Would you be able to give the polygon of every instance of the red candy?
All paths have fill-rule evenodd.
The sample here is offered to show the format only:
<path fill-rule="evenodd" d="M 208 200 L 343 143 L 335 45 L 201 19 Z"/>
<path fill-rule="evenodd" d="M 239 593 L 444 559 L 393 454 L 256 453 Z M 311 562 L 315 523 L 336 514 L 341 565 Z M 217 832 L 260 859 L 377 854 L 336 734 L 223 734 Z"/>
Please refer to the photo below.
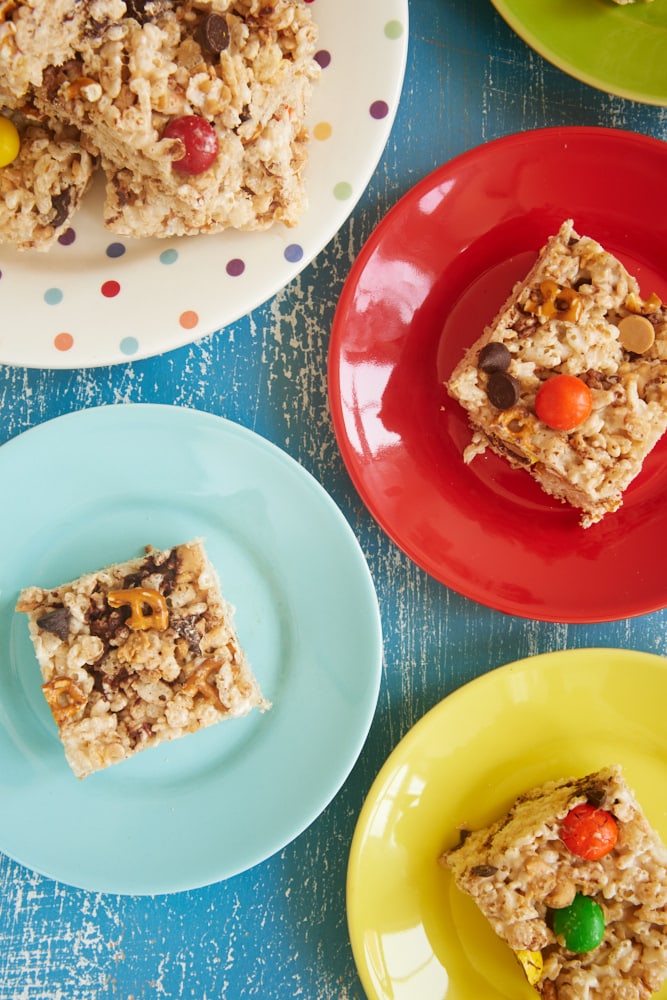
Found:
<path fill-rule="evenodd" d="M 190 175 L 197 175 L 208 169 L 216 159 L 219 149 L 217 136 L 211 124 L 204 118 L 194 115 L 187 115 L 171 120 L 164 130 L 163 137 L 179 139 L 185 148 L 185 154 L 180 158 L 173 160 L 172 168 L 178 172 Z"/>
<path fill-rule="evenodd" d="M 561 840 L 572 853 L 586 860 L 597 860 L 610 853 L 616 843 L 618 835 L 618 826 L 612 814 L 589 803 L 582 803 L 569 811 L 561 826 L 560 833 Z"/>
<path fill-rule="evenodd" d="M 560 374 L 551 377 L 541 384 L 535 399 L 535 411 L 539 419 L 552 428 L 558 430 L 572 430 L 584 421 L 590 414 L 592 407 L 592 395 L 588 386 L 578 377 L 565 374 Z"/>

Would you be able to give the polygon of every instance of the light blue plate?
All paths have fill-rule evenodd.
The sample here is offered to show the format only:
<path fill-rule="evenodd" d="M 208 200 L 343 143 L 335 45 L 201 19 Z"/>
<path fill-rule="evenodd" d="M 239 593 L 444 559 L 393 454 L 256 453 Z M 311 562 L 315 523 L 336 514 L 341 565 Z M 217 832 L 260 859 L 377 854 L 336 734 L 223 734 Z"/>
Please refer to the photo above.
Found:
<path fill-rule="evenodd" d="M 86 410 L 45 423 L 0 447 L 0 482 L 3 490 L 0 553 L 0 850 L 38 872 L 82 888 L 116 893 L 155 894 L 200 887 L 237 874 L 264 860 L 295 838 L 320 814 L 342 785 L 358 756 L 374 714 L 380 682 L 382 643 L 377 599 L 364 556 L 348 523 L 324 489 L 290 457 L 251 431 L 212 415 L 176 407 L 149 405 L 122 405 Z M 202 536 L 227 598 L 235 605 L 239 636 L 272 710 L 224 722 L 78 781 L 70 772 L 40 687 L 41 677 L 29 638 L 26 617 L 13 612 L 19 591 L 27 585 L 54 586 L 109 563 L 140 555 L 146 543 L 166 547 Z"/>

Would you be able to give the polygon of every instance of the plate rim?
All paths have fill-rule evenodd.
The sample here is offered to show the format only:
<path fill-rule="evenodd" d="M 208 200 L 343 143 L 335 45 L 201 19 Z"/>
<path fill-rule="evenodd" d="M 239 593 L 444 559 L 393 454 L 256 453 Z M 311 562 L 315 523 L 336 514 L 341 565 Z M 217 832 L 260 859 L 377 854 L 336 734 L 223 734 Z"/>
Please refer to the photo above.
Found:
<path fill-rule="evenodd" d="M 371 182 L 385 153 L 402 98 L 411 35 L 409 0 L 391 0 L 392 5 L 400 14 L 387 13 L 385 20 L 399 19 L 404 30 L 390 40 L 396 54 L 386 63 L 391 66 L 386 94 L 387 114 L 373 123 L 374 141 L 367 143 L 372 153 L 359 162 L 351 178 L 345 177 L 345 183 L 350 185 L 350 194 L 333 201 L 342 208 L 338 212 L 320 204 L 316 235 L 306 237 L 301 256 L 283 266 L 284 275 L 280 276 L 280 268 L 265 268 L 259 260 L 261 273 L 276 274 L 275 280 L 264 280 L 260 293 L 252 285 L 226 316 L 218 309 L 206 309 L 206 317 L 193 327 L 184 325 L 168 334 L 158 332 L 160 327 L 174 327 L 165 317 L 154 330 L 149 342 L 141 337 L 138 348 L 125 354 L 120 345 L 124 336 L 134 338 L 146 324 L 146 314 L 142 311 L 140 322 L 131 322 L 129 331 L 112 335 L 123 319 L 137 310 L 136 292 L 118 319 L 118 299 L 99 299 L 112 302 L 103 346 L 90 331 L 91 320 L 82 319 L 84 332 L 75 336 L 83 341 L 83 348 L 56 348 L 53 343 L 60 320 L 55 318 L 48 328 L 52 339 L 35 351 L 29 344 L 31 335 L 44 326 L 44 313 L 35 316 L 27 333 L 23 325 L 23 337 L 7 337 L 8 351 L 0 334 L 0 364 L 17 366 L 31 370 L 84 370 L 126 364 L 149 359 L 199 343 L 240 321 L 256 310 L 264 307 L 301 275 L 327 247 L 351 217 Z M 187 246 L 192 240 L 209 241 L 209 257 L 218 261 L 210 274 L 224 272 L 226 262 L 234 263 L 234 254 L 226 253 L 224 244 L 216 243 L 216 237 L 224 237 L 224 233 L 163 239 L 160 249 L 170 252 L 173 247 Z M 269 237 L 279 241 L 284 252 L 295 237 L 298 243 L 300 228 L 291 229 L 278 224 L 264 232 L 246 233 L 229 228 L 226 232 L 236 237 Z M 0 266 L 4 272 L 21 265 L 23 254 L 8 245 L 0 245 Z M 139 251 L 150 241 L 135 240 L 104 230 L 109 245 L 122 240 Z M 112 261 L 103 272 L 100 265 L 93 276 L 106 284 L 108 277 L 113 282 L 128 272 L 115 273 Z M 156 249 L 152 258 L 134 260 L 132 270 L 139 268 L 151 273 L 159 253 Z M 316 207 L 306 179 L 306 194 L 310 202 L 298 223 L 316 217 Z M 84 301 L 76 316 L 95 310 L 88 288 L 78 293 Z M 178 288 L 187 289 L 189 276 L 198 261 L 190 261 Z M 175 312 L 187 311 L 188 296 L 175 299 Z M 47 258 L 36 251 L 26 251 L 38 262 L 38 275 Z M 60 268 L 57 275 L 68 278 L 75 269 L 74 264 Z M 311 168 L 316 140 L 311 137 L 307 170 Z M 381 0 L 372 0 L 377 6 L 378 18 L 384 12 Z M 12 345 L 25 343 L 28 338 L 28 348 L 13 349 Z M 54 290 L 47 286 L 51 278 L 47 277 L 43 283 L 49 294 Z M 314 110 L 312 101 L 307 114 L 312 117 Z M 3 250 L 8 254 L 8 263 L 2 260 Z M 23 281 L 28 281 L 28 271 L 24 271 Z M 311 130 L 315 123 L 306 118 Z M 58 308 L 55 301 L 48 309 Z"/>
<path fill-rule="evenodd" d="M 667 673 L 667 656 L 646 650 L 624 647 L 594 646 L 570 647 L 523 656 L 515 660 L 505 662 L 465 682 L 447 694 L 428 710 L 405 732 L 386 757 L 372 781 L 358 814 L 349 850 L 346 874 L 346 919 L 350 943 L 357 972 L 369 999 L 382 1000 L 393 1000 L 393 995 L 378 994 L 371 982 L 366 964 L 362 959 L 361 932 L 356 925 L 350 900 L 356 891 L 364 846 L 364 841 L 372 814 L 382 799 L 381 793 L 398 768 L 406 765 L 405 760 L 411 753 L 413 744 L 419 744 L 423 733 L 428 732 L 440 718 L 456 711 L 456 705 L 472 696 L 478 691 L 491 690 L 513 672 L 523 674 L 544 669 L 555 672 L 562 661 L 580 657 L 589 661 L 587 668 L 602 669 L 602 657 L 612 654 L 616 660 L 614 670 L 621 670 L 620 661 L 628 663 L 639 658 L 648 666 Z"/>
<path fill-rule="evenodd" d="M 510 0 L 491 0 L 492 5 L 507 24 L 522 41 L 553 66 L 575 79 L 604 93 L 654 107 L 667 107 L 667 88 L 663 94 L 648 93 L 644 90 L 627 87 L 604 80 L 596 74 L 580 69 L 575 63 L 562 56 L 531 31 L 526 29 L 520 17 L 515 13 Z"/>
<path fill-rule="evenodd" d="M 133 420 L 136 415 L 146 415 L 149 421 L 165 417 L 188 430 L 206 425 L 222 443 L 230 435 L 240 441 L 244 454 L 248 445 L 255 448 L 261 462 L 279 463 L 302 494 L 303 502 L 336 528 L 336 537 L 345 541 L 348 573 L 354 575 L 355 589 L 364 598 L 365 624 L 364 648 L 374 654 L 364 659 L 364 694 L 359 699 L 355 724 L 346 745 L 346 752 L 337 754 L 329 772 L 282 824 L 283 832 L 279 835 L 267 831 L 260 846 L 255 843 L 241 852 L 243 862 L 213 857 L 205 863 L 207 877 L 192 879 L 166 865 L 164 873 L 149 869 L 138 886 L 128 879 L 118 858 L 112 866 L 100 866 L 100 874 L 93 883 L 89 878 L 76 878 L 76 860 L 69 854 L 62 865 L 46 864 L 29 849 L 25 852 L 17 849 L 18 828 L 15 822 L 8 831 L 15 844 L 0 844 L 0 850 L 11 860 L 40 875 L 83 890 L 137 896 L 160 895 L 200 888 L 235 877 L 267 860 L 301 836 L 322 813 L 343 787 L 364 746 L 376 711 L 382 675 L 383 649 L 382 625 L 376 588 L 364 553 L 348 520 L 333 498 L 313 474 L 287 452 L 262 435 L 244 425 L 205 410 L 158 403 L 121 403 L 87 407 L 62 414 L 20 432 L 0 448 L 0 468 L 5 467 L 4 455 L 28 448 L 28 459 L 36 447 L 32 443 L 43 428 L 47 439 L 61 432 L 66 421 L 76 436 L 79 421 L 104 421 L 115 435 L 114 418 L 122 410 L 124 420 Z M 250 735 L 251 744 L 247 751 L 252 756 L 266 754 L 265 739 L 260 732 Z M 122 792 L 91 787 L 92 800 L 114 801 Z M 79 786 L 66 767 L 63 756 L 58 764 L 62 781 L 71 781 L 72 795 L 79 795 Z M 0 725 L 3 740 L 12 752 L 13 743 L 4 720 Z M 14 654 L 10 652 L 3 670 L 9 683 Z M 8 599 L 3 614 L 9 622 L 17 615 Z M 296 710 L 287 700 L 281 708 L 285 719 Z M 203 800 L 212 782 L 208 778 L 199 794 Z M 17 718 L 30 709 L 25 707 L 16 708 Z M 35 796 L 45 781 L 37 777 Z M 62 752 L 54 732 L 55 754 Z M 295 654 L 303 669 L 304 653 Z M 207 763 L 200 750 L 196 756 L 202 764 Z M 7 633 L 3 648 L 9 649 L 10 637 Z M 162 795 L 163 803 L 169 794 L 166 784 Z M 223 774 L 215 784 L 224 788 Z M 167 423 L 166 438 L 175 423 Z M 343 700 L 336 711 L 343 712 Z"/>
<path fill-rule="evenodd" d="M 647 134 L 607 126 L 575 125 L 571 126 L 549 126 L 507 134 L 469 148 L 442 163 L 419 180 L 399 198 L 371 232 L 354 261 L 341 292 L 332 323 L 327 362 L 329 406 L 335 433 L 346 469 L 364 505 L 387 536 L 414 562 L 432 577 L 461 595 L 493 610 L 540 621 L 579 623 L 598 623 L 640 616 L 662 610 L 667 604 L 667 592 L 662 596 L 655 596 L 651 602 L 643 601 L 607 612 L 600 610 L 593 614 L 575 608 L 560 606 L 554 611 L 542 608 L 521 609 L 515 599 L 503 599 L 485 592 L 482 596 L 482 588 L 464 585 L 461 580 L 452 581 L 451 576 L 420 552 L 417 559 L 414 545 L 407 544 L 399 527 L 380 514 L 373 492 L 367 484 L 368 477 L 352 455 L 341 398 L 341 348 L 345 342 L 345 323 L 360 282 L 368 263 L 382 243 L 386 233 L 394 230 L 396 220 L 401 219 L 404 212 L 418 203 L 422 195 L 433 190 L 440 179 L 462 172 L 471 164 L 492 159 L 495 151 L 560 140 L 566 146 L 569 139 L 599 141 L 617 145 L 621 151 L 626 147 L 644 148 L 667 162 L 667 143 Z"/>

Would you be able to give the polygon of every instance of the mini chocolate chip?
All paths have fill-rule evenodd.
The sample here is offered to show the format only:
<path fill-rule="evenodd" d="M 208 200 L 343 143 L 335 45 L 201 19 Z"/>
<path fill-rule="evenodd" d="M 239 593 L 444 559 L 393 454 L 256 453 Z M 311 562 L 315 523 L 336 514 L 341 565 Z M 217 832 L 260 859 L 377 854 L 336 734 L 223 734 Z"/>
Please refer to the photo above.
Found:
<path fill-rule="evenodd" d="M 605 800 L 606 794 L 604 788 L 593 786 L 585 789 L 585 792 L 588 802 L 599 808 Z"/>
<path fill-rule="evenodd" d="M 486 344 L 481 350 L 478 357 L 478 368 L 482 371 L 489 373 L 499 371 L 506 371 L 510 365 L 511 359 L 511 355 L 507 347 L 503 343 L 493 341 Z"/>
<path fill-rule="evenodd" d="M 520 385 L 517 379 L 504 372 L 493 372 L 489 377 L 486 390 L 488 398 L 492 405 L 498 409 L 505 410 L 515 405 L 519 398 L 520 392 Z"/>
<path fill-rule="evenodd" d="M 209 13 L 198 25 L 195 37 L 203 51 L 216 55 L 228 48 L 230 40 L 228 25 L 226 20 L 221 14 Z"/>
<path fill-rule="evenodd" d="M 484 864 L 480 864 L 472 867 L 471 870 L 471 874 L 476 876 L 487 877 L 493 876 L 498 870 L 495 866 Z"/>
<path fill-rule="evenodd" d="M 71 196 L 71 188 L 66 188 L 59 194 L 52 197 L 52 208 L 55 212 L 55 216 L 50 224 L 55 229 L 59 228 L 68 218 L 70 214 Z"/>
<path fill-rule="evenodd" d="M 196 627 L 197 616 L 191 615 L 184 618 L 178 618 L 172 617 L 170 620 L 170 625 L 178 635 L 185 640 L 191 653 L 195 655 L 201 655 L 202 652 L 200 643 L 202 638 L 201 634 Z"/>
<path fill-rule="evenodd" d="M 582 286 L 586 285 L 590 285 L 592 281 L 590 274 L 582 272 L 575 281 L 572 285 L 573 290 L 579 291 Z"/>
<path fill-rule="evenodd" d="M 35 621 L 40 629 L 54 634 L 63 641 L 67 640 L 69 633 L 69 628 L 71 617 L 71 613 L 68 608 L 61 606 L 43 615 Z"/>
<path fill-rule="evenodd" d="M 136 20 L 139 24 L 143 24 L 149 19 L 145 9 L 147 0 L 125 0 L 126 3 L 127 15 L 128 16 Z"/>

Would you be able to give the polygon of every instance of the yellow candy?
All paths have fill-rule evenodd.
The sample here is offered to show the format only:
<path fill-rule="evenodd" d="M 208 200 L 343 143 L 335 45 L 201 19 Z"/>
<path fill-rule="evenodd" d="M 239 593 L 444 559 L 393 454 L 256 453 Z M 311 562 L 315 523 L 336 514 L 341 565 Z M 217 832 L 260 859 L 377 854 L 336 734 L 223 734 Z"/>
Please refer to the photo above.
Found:
<path fill-rule="evenodd" d="M 516 957 L 522 966 L 527 979 L 530 985 L 533 986 L 537 984 L 541 977 L 543 969 L 543 961 L 541 951 L 520 950 L 515 952 Z"/>
<path fill-rule="evenodd" d="M 18 131 L 12 121 L 4 116 L 0 116 L 0 168 L 8 165 L 14 161 L 18 155 L 20 148 L 20 139 Z"/>

